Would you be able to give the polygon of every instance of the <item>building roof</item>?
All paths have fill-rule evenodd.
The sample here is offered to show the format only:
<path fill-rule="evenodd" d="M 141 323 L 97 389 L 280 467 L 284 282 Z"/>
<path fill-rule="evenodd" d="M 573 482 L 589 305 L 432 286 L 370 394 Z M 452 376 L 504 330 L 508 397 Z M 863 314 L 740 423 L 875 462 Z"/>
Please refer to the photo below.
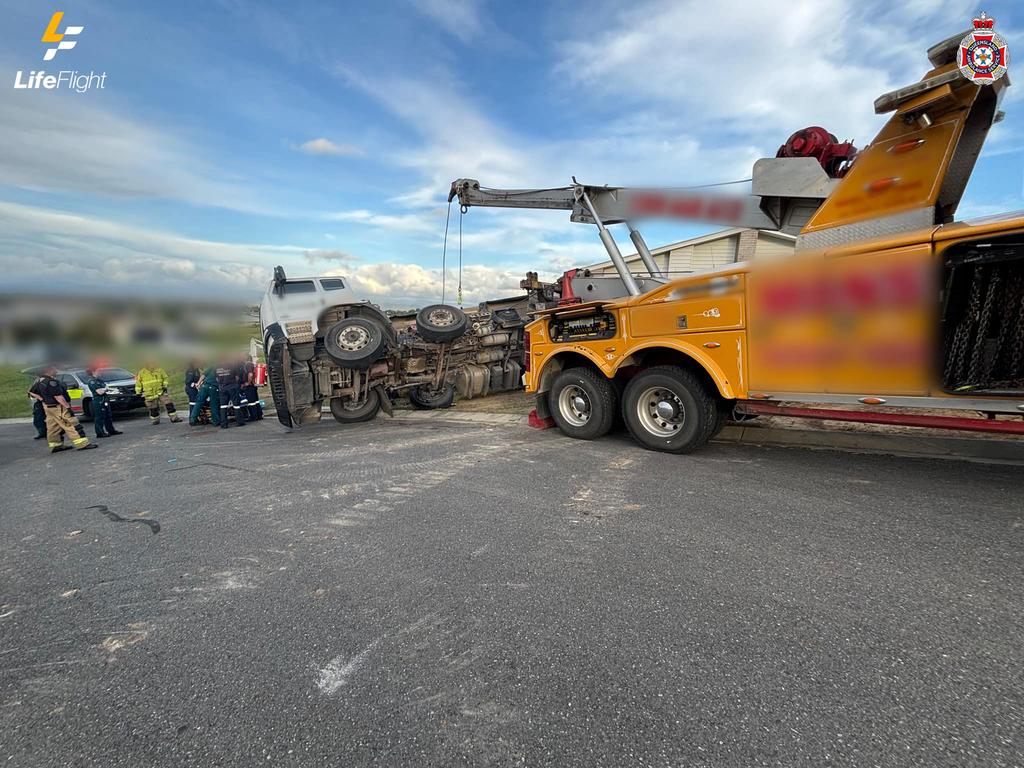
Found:
<path fill-rule="evenodd" d="M 698 245 L 735 236 L 743 232 L 747 228 L 733 227 L 690 239 L 664 245 L 650 249 L 652 255 L 656 256 L 676 249 Z M 757 230 L 758 234 L 776 238 L 791 243 L 795 243 L 798 237 L 781 232 L 769 230 Z M 609 260 L 587 265 L 582 269 L 592 269 L 608 267 L 613 263 Z M 639 259 L 639 254 L 634 252 L 623 257 L 626 262 Z"/>

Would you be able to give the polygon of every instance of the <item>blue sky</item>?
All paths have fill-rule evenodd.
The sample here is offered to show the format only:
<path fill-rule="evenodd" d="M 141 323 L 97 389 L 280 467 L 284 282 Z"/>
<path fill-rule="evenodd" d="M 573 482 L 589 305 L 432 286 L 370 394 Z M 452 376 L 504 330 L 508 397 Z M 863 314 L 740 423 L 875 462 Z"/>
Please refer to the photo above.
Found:
<path fill-rule="evenodd" d="M 756 157 L 770 156 L 794 129 L 817 123 L 863 147 L 881 124 L 870 104 L 882 92 L 917 80 L 926 69 L 926 46 L 964 29 L 983 7 L 954 0 L 866 3 L 853 0 L 787 0 L 712 4 L 693 1 L 487 3 L 470 0 L 395 0 L 377 3 L 227 2 L 0 2 L 0 264 L 6 289 L 202 296 L 255 296 L 279 262 L 291 274 L 332 272 L 350 275 L 360 293 L 389 306 L 419 305 L 438 298 L 447 188 L 452 178 L 473 176 L 488 186 L 562 186 L 572 174 L 589 183 L 679 185 L 746 178 Z M 593 228 L 570 224 L 566 213 L 472 209 L 463 220 L 465 302 L 513 292 L 527 268 L 551 274 L 605 257 Z M 1024 119 L 1012 88 L 1004 104 L 1008 119 L 994 128 L 961 208 L 961 217 L 1024 208 Z M 12 89 L 16 70 L 106 71 L 106 89 L 82 93 Z M 44 64 L 40 36 L 54 10 L 65 11 L 64 23 L 85 26 L 75 48 Z M 1006 0 L 984 6 L 1016 54 L 1021 11 Z M 644 227 L 652 246 L 711 231 L 705 226 L 658 224 Z"/>

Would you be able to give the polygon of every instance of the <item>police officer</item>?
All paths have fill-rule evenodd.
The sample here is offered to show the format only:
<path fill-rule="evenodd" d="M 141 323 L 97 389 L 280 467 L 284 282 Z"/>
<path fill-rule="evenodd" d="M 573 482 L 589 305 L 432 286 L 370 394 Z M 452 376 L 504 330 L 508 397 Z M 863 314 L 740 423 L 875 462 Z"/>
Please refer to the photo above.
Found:
<path fill-rule="evenodd" d="M 46 419 L 48 445 L 51 452 L 57 452 L 66 449 L 63 440 L 64 433 L 68 436 L 74 448 L 78 450 L 97 448 L 96 443 L 90 443 L 83 429 L 71 410 L 69 392 L 56 377 L 56 369 L 51 366 L 44 371 L 44 375 L 29 390 L 30 396 L 41 401 L 44 408 Z"/>
<path fill-rule="evenodd" d="M 86 383 L 92 393 L 92 405 L 96 436 L 98 438 L 104 438 L 110 436 L 123 434 L 114 428 L 112 417 L 112 410 L 107 395 L 107 384 L 98 374 L 97 367 L 93 365 L 86 369 L 86 373 L 89 378 Z"/>
<path fill-rule="evenodd" d="M 203 409 L 208 406 L 213 424 L 219 426 L 222 415 L 216 371 L 215 367 L 211 366 L 206 368 L 197 382 L 197 393 L 195 403 L 191 408 L 189 415 L 189 423 L 193 426 L 206 423 Z"/>
<path fill-rule="evenodd" d="M 239 367 L 231 362 L 226 362 L 214 369 L 220 398 L 220 428 L 227 428 L 229 424 L 229 415 L 233 411 L 237 425 L 242 427 L 246 422 L 246 409 L 241 406 Z"/>
<path fill-rule="evenodd" d="M 32 394 L 31 389 L 28 394 L 32 404 L 33 414 L 33 424 L 36 430 L 37 434 L 34 439 L 44 439 L 47 435 L 47 429 L 45 411 L 41 399 Z M 44 377 L 38 374 L 33 382 L 33 385 L 39 382 Z"/>

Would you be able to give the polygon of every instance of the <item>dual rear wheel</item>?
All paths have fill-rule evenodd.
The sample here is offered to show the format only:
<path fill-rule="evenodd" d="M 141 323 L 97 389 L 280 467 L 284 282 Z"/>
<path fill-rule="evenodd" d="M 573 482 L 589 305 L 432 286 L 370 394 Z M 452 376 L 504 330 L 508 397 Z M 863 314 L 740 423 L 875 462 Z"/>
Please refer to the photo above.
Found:
<path fill-rule="evenodd" d="M 646 449 L 685 454 L 703 445 L 724 425 L 723 412 L 717 400 L 695 376 L 684 368 L 673 366 L 656 366 L 642 371 L 629 381 L 620 398 L 614 383 L 598 372 L 587 368 L 572 368 L 564 371 L 557 377 L 549 394 L 549 409 L 559 428 L 568 436 L 579 439 L 594 439 L 607 433 L 611 428 L 619 411 L 632 437 Z"/>

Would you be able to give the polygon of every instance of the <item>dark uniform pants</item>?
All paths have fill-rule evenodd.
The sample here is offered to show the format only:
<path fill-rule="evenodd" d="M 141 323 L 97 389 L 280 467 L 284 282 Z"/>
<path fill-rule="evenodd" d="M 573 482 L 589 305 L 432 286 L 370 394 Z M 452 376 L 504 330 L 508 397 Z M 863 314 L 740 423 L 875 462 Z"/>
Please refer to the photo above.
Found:
<path fill-rule="evenodd" d="M 215 425 L 220 423 L 221 414 L 219 392 L 217 386 L 209 383 L 204 383 L 197 391 L 196 399 L 194 404 L 191 408 L 189 416 L 189 422 L 193 425 L 199 424 L 204 407 L 208 404 L 212 420 Z"/>
<path fill-rule="evenodd" d="M 41 438 L 47 436 L 47 421 L 44 407 L 42 401 L 33 399 L 33 424 L 37 432 L 37 436 Z"/>
<path fill-rule="evenodd" d="M 67 435 L 71 441 L 74 448 L 79 449 L 84 448 L 89 442 L 82 427 L 72 412 L 60 405 L 44 406 L 46 418 L 48 445 L 51 451 L 59 450 L 63 445 L 63 434 Z"/>
<path fill-rule="evenodd" d="M 95 397 L 93 400 L 93 412 L 95 424 L 95 430 L 97 437 L 114 434 L 115 430 L 112 418 L 112 410 L 109 402 L 104 400 L 100 403 Z"/>
<path fill-rule="evenodd" d="M 259 404 L 259 395 L 257 387 L 253 385 L 242 387 L 241 393 L 243 404 L 247 406 L 247 419 L 253 421 L 263 419 L 262 408 Z"/>
<path fill-rule="evenodd" d="M 220 393 L 221 404 L 220 405 L 220 428 L 227 428 L 229 425 L 229 409 L 233 410 L 236 422 L 240 426 L 246 424 L 246 408 L 242 407 L 241 400 L 240 388 L 236 386 L 223 388 L 222 386 Z"/>

